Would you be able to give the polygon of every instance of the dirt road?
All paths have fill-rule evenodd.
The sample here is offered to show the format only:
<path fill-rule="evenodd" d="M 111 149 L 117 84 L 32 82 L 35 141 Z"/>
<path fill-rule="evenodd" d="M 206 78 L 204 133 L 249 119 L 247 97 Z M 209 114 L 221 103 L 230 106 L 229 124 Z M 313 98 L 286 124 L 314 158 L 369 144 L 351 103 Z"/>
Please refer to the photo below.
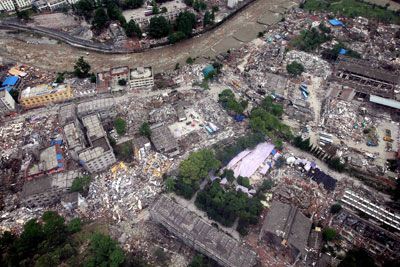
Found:
<path fill-rule="evenodd" d="M 4 31 L 0 32 L 0 56 L 6 59 L 10 59 L 56 72 L 71 70 L 76 60 L 79 56 L 84 56 L 90 63 L 94 71 L 98 71 L 109 67 L 116 66 L 126 65 L 131 67 L 145 65 L 150 65 L 154 67 L 156 72 L 174 68 L 176 63 L 183 64 L 189 56 L 193 58 L 198 57 L 202 58 L 213 57 L 217 54 L 227 51 L 228 49 L 237 48 L 257 37 L 258 32 L 267 27 L 257 22 L 260 17 L 270 14 L 272 19 L 297 3 L 289 0 L 259 0 L 249 6 L 244 10 L 216 29 L 194 38 L 187 40 L 175 45 L 154 49 L 141 53 L 121 55 L 109 55 L 93 52 L 87 53 L 87 51 L 72 47 L 66 44 L 49 44 L 41 43 L 37 44 L 29 43 L 13 38 Z M 25 34 L 19 34 L 21 38 Z"/>

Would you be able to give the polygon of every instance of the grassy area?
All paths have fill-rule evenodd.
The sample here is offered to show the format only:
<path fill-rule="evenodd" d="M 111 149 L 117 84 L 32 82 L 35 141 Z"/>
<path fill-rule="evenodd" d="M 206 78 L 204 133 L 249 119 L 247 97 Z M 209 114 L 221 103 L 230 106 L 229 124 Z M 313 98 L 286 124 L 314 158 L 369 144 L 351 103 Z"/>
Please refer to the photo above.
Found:
<path fill-rule="evenodd" d="M 387 8 L 368 3 L 362 1 L 352 0 L 342 0 L 338 1 L 326 0 L 306 0 L 304 7 L 305 10 L 314 11 L 321 11 L 334 12 L 334 13 L 349 17 L 355 17 L 360 16 L 371 19 L 375 19 L 382 22 L 392 23 L 396 24 L 400 24 L 400 11 L 395 12 L 387 9 Z"/>

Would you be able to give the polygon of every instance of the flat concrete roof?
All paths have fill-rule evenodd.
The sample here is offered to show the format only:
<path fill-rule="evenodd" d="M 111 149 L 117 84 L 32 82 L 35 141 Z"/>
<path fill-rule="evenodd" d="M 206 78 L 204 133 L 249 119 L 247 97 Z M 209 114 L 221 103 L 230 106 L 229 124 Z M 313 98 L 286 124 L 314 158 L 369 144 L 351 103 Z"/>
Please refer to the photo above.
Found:
<path fill-rule="evenodd" d="M 382 105 L 390 107 L 397 109 L 400 109 L 400 102 L 392 99 L 389 99 L 374 95 L 370 95 L 370 102 L 371 102 Z"/>
<path fill-rule="evenodd" d="M 150 67 L 138 67 L 134 69 L 131 69 L 130 74 L 130 80 L 141 79 L 145 78 L 149 78 L 152 77 L 153 73 L 152 72 L 152 68 Z"/>
<path fill-rule="evenodd" d="M 25 98 L 36 97 L 44 95 L 53 94 L 68 90 L 68 86 L 64 84 L 61 84 L 53 87 L 53 86 L 46 84 L 42 84 L 34 87 L 28 87 L 23 90 L 22 91 L 21 95 L 21 99 Z"/>
<path fill-rule="evenodd" d="M 213 256 L 214 259 L 224 266 L 229 267 L 251 267 L 255 265 L 257 260 L 257 254 L 225 233 L 213 226 L 209 224 L 199 216 L 185 208 L 168 197 L 163 194 L 154 204 L 150 209 L 150 213 L 153 219 L 164 225 L 168 229 L 174 229 L 176 235 L 181 238 L 187 239 L 187 244 L 195 244 L 194 248 L 196 249 L 200 248 Z"/>

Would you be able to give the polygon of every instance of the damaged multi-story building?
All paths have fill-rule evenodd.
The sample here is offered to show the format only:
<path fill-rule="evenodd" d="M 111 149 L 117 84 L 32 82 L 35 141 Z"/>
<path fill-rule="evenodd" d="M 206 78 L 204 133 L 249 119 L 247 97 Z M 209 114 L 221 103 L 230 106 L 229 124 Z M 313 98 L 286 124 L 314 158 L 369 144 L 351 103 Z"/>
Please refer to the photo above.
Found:
<path fill-rule="evenodd" d="M 82 122 L 88 143 L 89 143 L 89 147 L 85 148 L 77 153 L 78 155 L 79 162 L 85 169 L 91 173 L 96 173 L 104 170 L 115 163 L 116 159 L 112 148 L 109 142 L 105 132 L 97 115 L 90 115 L 82 118 Z"/>
<path fill-rule="evenodd" d="M 202 253 L 213 259 L 222 266 L 229 267 L 250 267 L 255 265 L 257 261 L 257 256 L 255 252 L 251 250 L 217 228 L 209 224 L 203 219 L 163 194 L 154 204 L 151 208 L 150 213 L 152 219 L 161 224 L 171 232 L 180 238 L 184 243 Z"/>
<path fill-rule="evenodd" d="M 301 213 L 298 207 L 277 201 L 273 201 L 270 210 L 265 218 L 264 223 L 259 236 L 259 240 L 266 240 L 267 243 L 288 257 L 292 263 L 300 259 L 305 259 L 307 252 L 307 245 L 312 223 L 311 220 Z"/>

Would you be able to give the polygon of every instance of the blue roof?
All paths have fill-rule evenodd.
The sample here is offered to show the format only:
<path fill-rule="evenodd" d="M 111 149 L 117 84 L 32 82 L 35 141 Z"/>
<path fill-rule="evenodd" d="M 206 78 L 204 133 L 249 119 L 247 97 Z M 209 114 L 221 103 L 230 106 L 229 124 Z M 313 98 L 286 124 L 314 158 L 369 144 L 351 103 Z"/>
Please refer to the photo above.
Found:
<path fill-rule="evenodd" d="M 336 19 L 330 19 L 329 22 L 332 26 L 345 26 L 342 22 Z"/>
<path fill-rule="evenodd" d="M 51 145 L 52 146 L 56 144 L 61 145 L 62 145 L 63 141 L 64 140 L 51 140 L 50 146 Z"/>
<path fill-rule="evenodd" d="M 62 154 L 57 154 L 56 156 L 57 160 L 62 160 L 63 156 L 62 158 Z"/>
<path fill-rule="evenodd" d="M 339 54 L 343 55 L 347 54 L 348 50 L 341 48 L 339 52 Z"/>
<path fill-rule="evenodd" d="M 211 65 L 209 65 L 205 67 L 202 71 L 203 75 L 206 77 L 215 70 L 213 66 Z"/>
<path fill-rule="evenodd" d="M 2 84 L 2 87 L 11 86 L 15 86 L 17 83 L 19 79 L 19 77 L 17 76 L 8 76 L 4 81 Z"/>
<path fill-rule="evenodd" d="M 63 163 L 58 163 L 58 167 L 61 168 L 63 167 Z"/>

